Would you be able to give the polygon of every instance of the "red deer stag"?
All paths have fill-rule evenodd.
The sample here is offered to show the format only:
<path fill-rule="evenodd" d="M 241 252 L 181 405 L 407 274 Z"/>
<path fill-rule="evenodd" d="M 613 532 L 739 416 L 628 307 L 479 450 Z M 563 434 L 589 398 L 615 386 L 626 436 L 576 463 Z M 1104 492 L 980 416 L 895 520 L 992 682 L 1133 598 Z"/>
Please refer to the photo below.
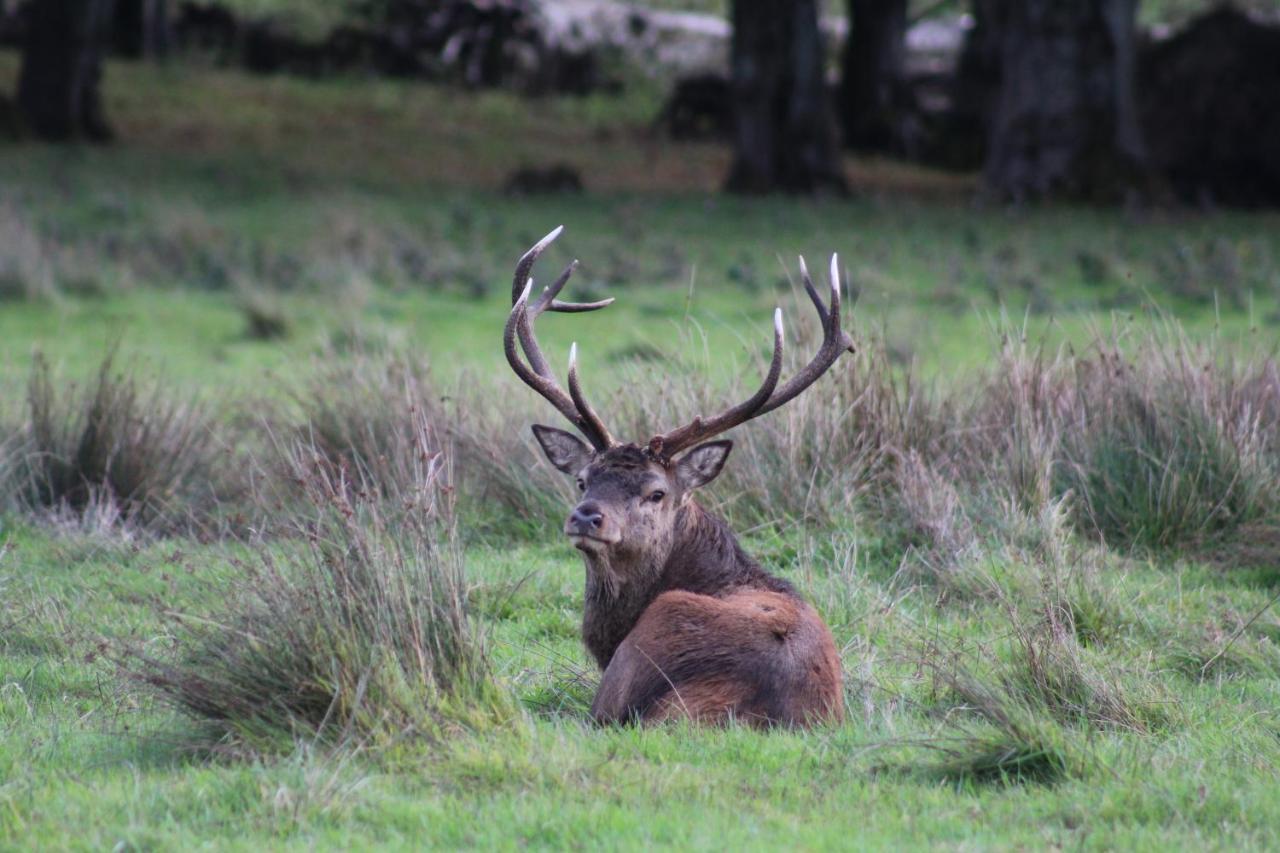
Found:
<path fill-rule="evenodd" d="M 709 724 L 735 719 L 755 725 L 803 726 L 843 718 L 840 662 L 828 627 L 788 582 L 768 574 L 741 547 L 727 524 L 698 505 L 691 494 L 720 474 L 733 442 L 708 439 L 784 405 L 814 383 L 853 342 L 841 328 L 838 266 L 832 256 L 830 304 L 824 304 L 801 261 L 804 285 L 823 323 L 823 342 L 815 358 L 793 378 L 779 386 L 783 345 L 781 310 L 775 312 L 773 356 L 763 384 L 750 398 L 713 417 L 700 418 L 640 445 L 617 442 L 582 394 L 576 367 L 576 343 L 570 350 L 567 394 L 556 379 L 534 335 L 534 320 L 545 311 L 574 312 L 600 310 L 613 302 L 569 303 L 556 298 L 577 265 L 575 261 L 531 303 L 532 265 L 563 229 L 557 228 L 522 256 L 515 270 L 512 309 L 504 330 L 504 352 L 515 373 L 556 408 L 591 444 L 561 429 L 534 424 L 534 435 L 553 466 L 576 479 L 581 498 L 563 528 L 587 565 L 583 641 L 604 672 L 591 712 L 600 722 L 655 721 L 681 716 Z"/>

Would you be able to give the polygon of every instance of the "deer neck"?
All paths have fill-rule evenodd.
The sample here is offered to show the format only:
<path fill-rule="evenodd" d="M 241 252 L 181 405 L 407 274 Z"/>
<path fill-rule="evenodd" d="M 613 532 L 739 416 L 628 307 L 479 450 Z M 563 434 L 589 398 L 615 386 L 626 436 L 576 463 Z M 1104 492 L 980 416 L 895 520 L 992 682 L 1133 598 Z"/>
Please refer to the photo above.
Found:
<path fill-rule="evenodd" d="M 741 586 L 745 578 L 761 572 L 759 568 L 741 549 L 733 533 L 723 521 L 691 502 L 679 512 L 670 542 L 658 543 L 643 552 L 632 554 L 583 553 L 586 570 L 583 629 L 584 642 L 601 667 L 605 668 L 617 647 L 632 629 L 650 603 L 661 593 L 673 589 L 683 589 L 713 596 L 732 586 Z"/>

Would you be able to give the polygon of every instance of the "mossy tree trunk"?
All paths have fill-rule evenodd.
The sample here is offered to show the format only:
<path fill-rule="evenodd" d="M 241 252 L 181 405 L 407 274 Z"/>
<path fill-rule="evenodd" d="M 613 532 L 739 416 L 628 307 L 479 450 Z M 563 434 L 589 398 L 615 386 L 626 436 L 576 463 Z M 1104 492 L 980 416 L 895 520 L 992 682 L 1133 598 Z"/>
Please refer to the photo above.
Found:
<path fill-rule="evenodd" d="M 972 0 L 970 8 L 973 23 L 965 37 L 955 73 L 950 83 L 951 106 L 933 152 L 937 163 L 946 167 L 972 171 L 981 169 L 985 161 L 995 110 L 1001 87 L 1001 40 L 1004 0 Z"/>
<path fill-rule="evenodd" d="M 984 170 L 986 187 L 992 195 L 1016 201 L 1054 196 L 1113 202 L 1141 184 L 1145 170 L 1143 145 L 1137 116 L 1134 83 L 1137 44 L 1135 0 L 991 0 L 988 25 L 998 20 L 999 90 L 995 98 Z"/>
<path fill-rule="evenodd" d="M 910 92 L 906 77 L 907 0 L 848 0 L 850 31 L 843 51 L 840 114 L 846 144 L 858 150 L 907 154 L 912 145 Z"/>
<path fill-rule="evenodd" d="M 781 191 L 798 193 L 841 192 L 845 189 L 824 74 L 823 50 L 816 0 L 734 0 L 732 11 L 731 79 L 735 114 L 734 159 L 726 186 L 730 192 L 761 193 Z"/>
<path fill-rule="evenodd" d="M 168 0 L 115 0 L 113 24 L 113 44 L 115 52 L 133 58 L 157 58 L 167 53 L 169 40 L 168 9 Z"/>

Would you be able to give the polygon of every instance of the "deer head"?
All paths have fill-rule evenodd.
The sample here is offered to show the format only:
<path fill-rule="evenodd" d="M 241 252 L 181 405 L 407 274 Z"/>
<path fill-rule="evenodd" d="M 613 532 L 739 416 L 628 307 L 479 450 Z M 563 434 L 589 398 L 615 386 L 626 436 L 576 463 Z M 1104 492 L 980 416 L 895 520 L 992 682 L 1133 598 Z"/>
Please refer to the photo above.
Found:
<path fill-rule="evenodd" d="M 505 327 L 504 350 L 511 367 L 522 380 L 550 402 L 584 437 L 545 425 L 533 425 L 534 435 L 553 467 L 575 478 L 581 498 L 566 520 L 564 531 L 578 549 L 615 567 L 640 563 L 651 568 L 663 564 L 674 540 L 679 513 L 696 489 L 710 482 L 720 473 L 732 447 L 731 440 L 710 440 L 738 425 L 781 407 L 815 382 L 847 350 L 853 351 L 853 340 L 841 329 L 838 257 L 831 259 L 829 301 L 823 302 L 801 258 L 800 265 L 804 286 L 822 321 L 823 341 L 816 355 L 800 372 L 779 387 L 783 356 L 782 310 L 775 311 L 773 355 L 761 387 L 747 399 L 711 417 L 699 417 L 669 432 L 654 435 L 641 445 L 616 442 L 583 395 L 577 375 L 577 344 L 570 348 L 567 394 L 556 380 L 536 340 L 533 323 L 544 311 L 579 312 L 599 310 L 612 303 L 612 299 L 590 303 L 561 302 L 557 297 L 577 266 L 576 260 L 530 304 L 530 272 L 539 255 L 563 232 L 560 226 L 537 243 L 517 263 L 512 293 L 513 307 Z M 611 584 L 625 581 L 625 577 L 614 577 Z"/>

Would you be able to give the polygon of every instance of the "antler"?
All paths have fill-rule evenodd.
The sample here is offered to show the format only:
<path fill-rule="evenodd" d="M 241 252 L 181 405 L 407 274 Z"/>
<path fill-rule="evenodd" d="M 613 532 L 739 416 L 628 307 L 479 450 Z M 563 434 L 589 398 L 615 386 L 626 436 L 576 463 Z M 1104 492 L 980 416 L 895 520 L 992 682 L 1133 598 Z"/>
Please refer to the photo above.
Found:
<path fill-rule="evenodd" d="M 599 310 L 613 303 L 612 298 L 590 303 L 562 302 L 556 298 L 575 270 L 578 262 L 571 262 L 557 279 L 530 306 L 529 298 L 533 283 L 529 275 L 540 254 L 563 232 L 563 226 L 559 226 L 529 249 L 517 263 L 512 288 L 513 307 L 504 330 L 504 350 L 508 361 L 514 371 L 522 380 L 546 399 L 580 431 L 598 451 L 606 449 L 616 444 L 602 421 L 586 401 L 579 385 L 576 364 L 576 343 L 571 347 L 569 363 L 569 394 L 565 393 L 557 381 L 536 340 L 532 323 L 546 310 L 569 313 Z M 517 336 L 528 363 L 521 359 L 516 343 Z"/>
<path fill-rule="evenodd" d="M 840 326 L 840 281 L 838 259 L 833 253 L 830 270 L 831 295 L 829 305 L 824 305 L 811 279 L 803 258 L 800 263 L 804 286 L 819 315 L 823 329 L 823 341 L 817 353 L 805 367 L 781 387 L 777 388 L 782 359 L 783 337 L 781 308 L 775 311 L 773 356 L 769 369 L 761 386 L 749 399 L 711 418 L 695 417 L 693 421 L 667 433 L 654 436 L 648 444 L 651 454 L 668 458 L 689 447 L 782 406 L 801 393 L 825 373 L 845 350 L 854 351 L 854 341 Z"/>

